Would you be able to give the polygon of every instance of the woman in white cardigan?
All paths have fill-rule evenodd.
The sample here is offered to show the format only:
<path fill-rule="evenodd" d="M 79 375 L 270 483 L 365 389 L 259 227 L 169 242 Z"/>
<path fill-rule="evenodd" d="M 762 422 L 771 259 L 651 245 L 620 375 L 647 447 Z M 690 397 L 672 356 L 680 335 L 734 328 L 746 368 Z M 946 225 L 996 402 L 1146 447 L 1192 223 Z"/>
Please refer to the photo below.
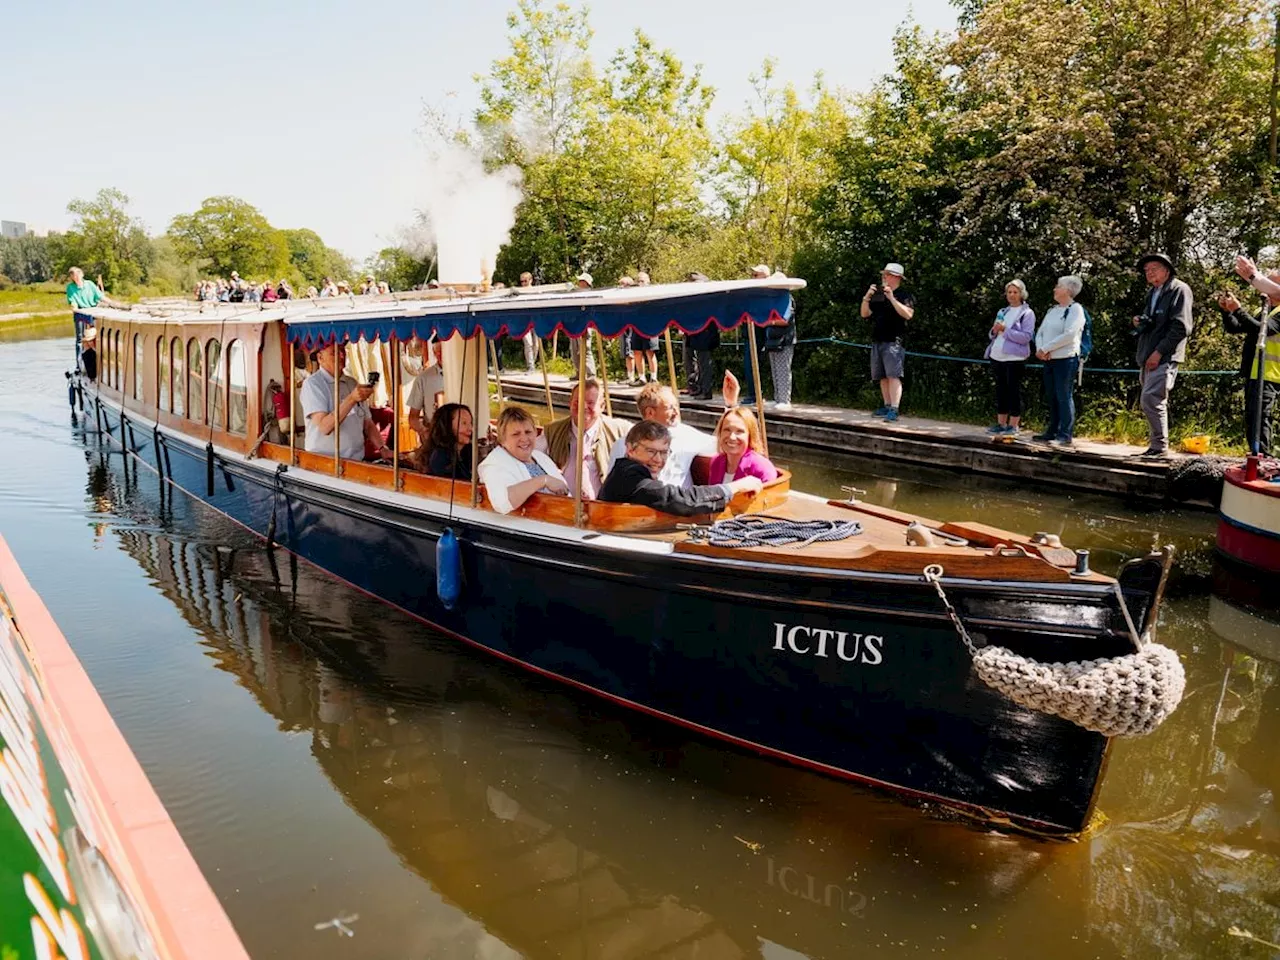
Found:
<path fill-rule="evenodd" d="M 1049 309 L 1035 335 L 1036 357 L 1044 363 L 1044 381 L 1049 420 L 1044 432 L 1032 438 L 1058 446 L 1072 446 L 1075 414 L 1073 393 L 1085 320 L 1083 308 L 1074 301 L 1081 291 L 1083 282 L 1077 275 L 1060 276 L 1053 294 L 1056 305 Z"/>
<path fill-rule="evenodd" d="M 509 406 L 500 413 L 497 422 L 498 446 L 479 464 L 478 477 L 485 486 L 491 504 L 499 513 L 507 514 L 517 509 L 533 494 L 543 491 L 566 496 L 568 488 L 561 472 L 549 457 L 535 449 L 537 430 L 533 417 L 521 407 Z"/>

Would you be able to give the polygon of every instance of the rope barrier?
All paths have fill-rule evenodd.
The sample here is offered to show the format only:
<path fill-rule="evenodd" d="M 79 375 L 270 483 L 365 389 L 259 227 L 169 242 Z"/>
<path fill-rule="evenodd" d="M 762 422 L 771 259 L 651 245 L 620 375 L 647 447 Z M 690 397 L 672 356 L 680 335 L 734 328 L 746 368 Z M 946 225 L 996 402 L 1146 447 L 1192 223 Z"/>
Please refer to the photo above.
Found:
<path fill-rule="evenodd" d="M 989 363 L 987 359 L 936 354 L 908 350 L 904 352 L 907 356 L 984 366 Z M 845 340 L 833 337 L 797 339 L 796 345 L 807 344 L 832 344 L 870 350 L 873 344 Z M 1239 376 L 1238 369 L 1224 370 L 1191 370 L 1179 368 L 1178 376 Z M 1102 368 L 1085 366 L 1088 373 L 1096 374 L 1137 375 L 1140 371 L 1136 368 Z M 1038 369 L 1043 368 L 1043 363 L 1029 363 L 1027 368 Z"/>

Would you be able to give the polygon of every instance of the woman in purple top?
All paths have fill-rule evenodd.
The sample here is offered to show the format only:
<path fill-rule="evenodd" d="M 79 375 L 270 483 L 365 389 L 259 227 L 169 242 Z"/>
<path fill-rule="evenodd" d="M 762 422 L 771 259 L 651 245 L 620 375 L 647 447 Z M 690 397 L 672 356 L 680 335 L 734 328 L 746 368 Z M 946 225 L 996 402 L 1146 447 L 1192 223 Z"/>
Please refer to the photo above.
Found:
<path fill-rule="evenodd" d="M 779 476 L 778 470 L 760 451 L 761 443 L 759 426 L 754 414 L 746 407 L 735 407 L 725 412 L 721 417 L 714 431 L 720 453 L 712 460 L 709 470 L 708 483 L 717 484 L 741 479 L 749 476 L 758 478 L 763 483 L 769 483 Z"/>
<path fill-rule="evenodd" d="M 1013 435 L 1018 433 L 1021 414 L 1021 381 L 1035 331 L 1035 313 L 1026 303 L 1027 293 L 1025 285 L 1019 278 L 1007 283 L 1005 290 L 1008 306 L 999 310 L 989 333 L 989 343 L 984 357 L 991 361 L 996 383 L 997 422 L 988 429 L 988 433 Z"/>

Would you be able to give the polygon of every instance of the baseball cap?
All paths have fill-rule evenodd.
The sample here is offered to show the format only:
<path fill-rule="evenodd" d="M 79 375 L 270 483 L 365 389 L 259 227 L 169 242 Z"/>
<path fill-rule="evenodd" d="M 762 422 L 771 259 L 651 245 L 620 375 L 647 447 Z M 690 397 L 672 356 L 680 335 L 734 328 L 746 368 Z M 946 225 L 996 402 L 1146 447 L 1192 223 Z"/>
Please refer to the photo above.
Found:
<path fill-rule="evenodd" d="M 584 282 L 590 286 L 593 284 L 593 277 L 588 273 L 583 272 L 574 279 L 579 282 Z"/>

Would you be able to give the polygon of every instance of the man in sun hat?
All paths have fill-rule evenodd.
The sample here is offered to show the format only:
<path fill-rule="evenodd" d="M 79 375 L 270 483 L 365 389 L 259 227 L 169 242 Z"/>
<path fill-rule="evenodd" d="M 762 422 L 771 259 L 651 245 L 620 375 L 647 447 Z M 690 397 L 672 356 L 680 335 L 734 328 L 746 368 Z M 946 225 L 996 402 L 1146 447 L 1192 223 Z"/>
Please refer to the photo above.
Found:
<path fill-rule="evenodd" d="M 1135 456 L 1148 459 L 1169 457 L 1168 422 L 1168 398 L 1176 379 L 1178 367 L 1185 357 L 1186 344 L 1193 327 L 1193 294 L 1188 285 L 1174 276 L 1174 266 L 1168 256 L 1157 252 L 1142 256 L 1137 265 L 1150 287 L 1142 302 L 1142 313 L 1132 319 L 1138 336 L 1136 355 L 1141 387 L 1141 408 L 1148 422 L 1149 436 L 1147 449 Z"/>
<path fill-rule="evenodd" d="M 889 421 L 896 421 L 901 397 L 905 352 L 904 344 L 906 323 L 913 318 L 915 306 L 913 294 L 900 288 L 906 272 L 900 263 L 890 261 L 881 272 L 881 285 L 870 285 L 862 299 L 860 310 L 861 317 L 872 320 L 871 378 L 879 383 L 883 405 L 872 413 Z"/>

